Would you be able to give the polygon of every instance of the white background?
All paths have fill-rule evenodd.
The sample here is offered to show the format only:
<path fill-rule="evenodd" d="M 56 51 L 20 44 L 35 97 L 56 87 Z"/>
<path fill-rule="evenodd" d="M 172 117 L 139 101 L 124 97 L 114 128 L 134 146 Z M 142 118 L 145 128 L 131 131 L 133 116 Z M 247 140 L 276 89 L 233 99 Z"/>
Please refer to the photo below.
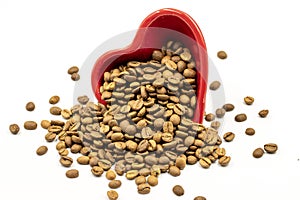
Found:
<path fill-rule="evenodd" d="M 19 136 L 10 134 L 7 127 L 12 123 L 18 123 L 21 127 L 26 120 L 54 119 L 48 112 L 49 108 L 48 98 L 56 93 L 62 97 L 59 106 L 69 108 L 73 103 L 73 92 L 74 84 L 66 72 L 71 65 L 81 66 L 89 54 L 99 45 L 117 34 L 135 29 L 148 14 L 160 8 L 169 7 L 177 8 L 190 14 L 201 28 L 206 40 L 209 55 L 221 76 L 226 96 L 226 102 L 234 103 L 236 107 L 235 112 L 225 115 L 225 125 L 220 134 L 230 130 L 237 134 L 233 142 L 224 144 L 232 160 L 228 167 L 223 168 L 216 164 L 206 171 L 197 164 L 186 168 L 180 177 L 175 178 L 165 173 L 159 179 L 159 185 L 152 189 L 151 194 L 144 196 L 137 194 L 134 182 L 126 181 L 122 176 L 123 185 L 118 191 L 122 200 L 133 199 L 192 199 L 198 195 L 204 195 L 208 200 L 231 199 L 275 199 L 299 200 L 300 160 L 298 117 L 299 109 L 299 61 L 300 31 L 298 27 L 300 15 L 296 0 L 273 1 L 195 1 L 159 0 L 85 1 L 70 0 L 64 1 L 32 1 L 0 0 L 0 89 L 1 93 L 0 154 L 0 199 L 29 199 L 33 200 L 44 199 L 106 199 L 107 181 L 104 177 L 94 179 L 87 166 L 73 166 L 80 169 L 80 178 L 72 180 L 65 178 L 66 169 L 60 166 L 54 144 L 47 144 L 44 140 L 45 131 L 39 128 L 35 131 L 25 131 L 22 127 Z M 265 155 L 260 159 L 253 159 L 251 151 L 269 142 L 278 143 L 279 149 L 275 155 Z M 176 184 L 181 184 L 185 189 L 185 196 L 177 198 L 170 190 Z M 238 124 L 233 120 L 235 113 L 244 112 L 248 114 L 248 121 Z M 49 153 L 42 157 L 36 156 L 35 151 L 39 145 L 48 145 Z M 243 105 L 243 97 L 248 95 L 255 96 L 254 106 Z M 271 111 L 267 119 L 260 119 L 257 115 L 258 110 L 267 108 Z M 30 113 L 25 110 L 25 103 L 33 100 L 36 104 L 36 110 Z M 219 60 L 215 54 L 223 48 L 228 54 L 228 60 Z M 251 137 L 243 134 L 246 127 L 255 127 L 257 134 Z M 211 107 L 208 103 L 207 112 L 211 112 Z M 208 92 L 208 102 L 211 96 Z"/>

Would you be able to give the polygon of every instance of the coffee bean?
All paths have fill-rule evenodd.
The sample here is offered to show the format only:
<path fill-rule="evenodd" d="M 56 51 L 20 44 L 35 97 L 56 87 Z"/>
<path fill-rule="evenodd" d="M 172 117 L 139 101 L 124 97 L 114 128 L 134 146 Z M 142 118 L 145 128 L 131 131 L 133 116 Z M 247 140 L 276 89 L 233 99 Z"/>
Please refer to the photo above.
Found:
<path fill-rule="evenodd" d="M 63 109 L 61 112 L 61 116 L 65 119 L 70 119 L 70 118 L 72 115 L 71 111 L 67 109 Z"/>
<path fill-rule="evenodd" d="M 49 149 L 45 146 L 41 146 L 36 150 L 36 154 L 40 156 L 46 154 L 48 150 Z"/>
<path fill-rule="evenodd" d="M 179 168 L 175 166 L 170 166 L 169 170 L 169 174 L 175 177 L 179 176 L 181 173 Z"/>
<path fill-rule="evenodd" d="M 78 73 L 74 73 L 71 75 L 71 79 L 74 81 L 78 81 L 80 79 L 80 75 Z"/>
<path fill-rule="evenodd" d="M 264 152 L 265 151 L 261 148 L 258 148 L 254 150 L 252 154 L 254 158 L 261 158 L 263 156 Z"/>
<path fill-rule="evenodd" d="M 61 113 L 62 109 L 56 106 L 54 106 L 50 108 L 50 113 L 53 115 L 61 115 Z"/>
<path fill-rule="evenodd" d="M 66 149 L 60 149 L 58 152 L 60 156 L 67 156 L 69 153 L 70 152 Z"/>
<path fill-rule="evenodd" d="M 192 69 L 188 68 L 189 69 L 185 69 L 183 72 L 183 76 L 186 78 L 195 78 L 196 76 L 196 71 Z"/>
<path fill-rule="evenodd" d="M 230 112 L 231 111 L 235 109 L 233 108 L 235 108 L 233 104 L 227 103 L 229 104 L 224 104 L 223 106 L 223 110 L 224 108 L 226 112 Z"/>
<path fill-rule="evenodd" d="M 77 99 L 77 100 L 80 104 L 84 105 L 88 103 L 89 99 L 86 95 L 82 96 L 79 96 Z"/>
<path fill-rule="evenodd" d="M 238 122 L 242 122 L 247 120 L 247 115 L 243 113 L 241 114 L 239 114 L 235 116 L 235 121 Z"/>
<path fill-rule="evenodd" d="M 181 170 L 183 170 L 185 168 L 186 164 L 186 159 L 182 157 L 178 157 L 176 160 L 175 165 L 177 167 Z"/>
<path fill-rule="evenodd" d="M 222 84 L 218 81 L 214 81 L 209 85 L 209 89 L 212 90 L 217 90 L 221 85 Z"/>
<path fill-rule="evenodd" d="M 215 115 L 211 113 L 210 113 L 206 115 L 205 116 L 205 120 L 209 122 L 213 121 L 215 119 Z"/>
<path fill-rule="evenodd" d="M 162 52 L 158 50 L 154 50 L 152 54 L 152 59 L 159 61 L 161 61 L 163 57 L 163 53 Z"/>
<path fill-rule="evenodd" d="M 264 150 L 268 153 L 273 154 L 277 151 L 278 147 L 277 144 L 273 143 L 269 143 L 264 145 Z"/>
<path fill-rule="evenodd" d="M 82 165 L 88 165 L 89 163 L 90 158 L 87 156 L 81 156 L 77 158 L 77 162 Z"/>
<path fill-rule="evenodd" d="M 252 128 L 247 128 L 245 131 L 246 134 L 251 136 L 255 134 L 255 130 Z"/>
<path fill-rule="evenodd" d="M 120 187 L 122 183 L 120 180 L 113 180 L 109 182 L 108 186 L 112 189 L 116 189 Z"/>
<path fill-rule="evenodd" d="M 179 185 L 175 185 L 172 190 L 175 195 L 180 196 L 184 195 L 184 191 L 183 187 Z"/>
<path fill-rule="evenodd" d="M 18 134 L 18 133 L 20 129 L 20 127 L 16 124 L 11 124 L 9 127 L 10 132 L 13 134 Z"/>
<path fill-rule="evenodd" d="M 49 103 L 51 104 L 55 104 L 59 102 L 60 98 L 60 97 L 56 95 L 51 97 L 50 96 Z"/>
<path fill-rule="evenodd" d="M 220 51 L 217 53 L 217 57 L 221 59 L 226 59 L 227 57 L 227 53 L 224 51 Z"/>
<path fill-rule="evenodd" d="M 32 102 L 28 102 L 26 105 L 26 110 L 29 111 L 33 111 L 35 108 L 35 104 Z"/>
<path fill-rule="evenodd" d="M 66 176 L 69 178 L 77 178 L 79 175 L 79 171 L 75 169 L 71 169 L 66 172 Z"/>
<path fill-rule="evenodd" d="M 226 112 L 227 111 L 223 108 L 218 108 L 216 111 L 216 116 L 219 118 L 223 118 Z"/>
<path fill-rule="evenodd" d="M 109 199 L 110 200 L 117 200 L 119 196 L 117 192 L 114 190 L 109 190 L 108 192 L 107 190 L 107 195 Z"/>
<path fill-rule="evenodd" d="M 53 142 L 55 139 L 57 135 L 54 133 L 50 132 L 45 135 L 45 140 L 48 142 Z"/>
<path fill-rule="evenodd" d="M 190 53 L 191 52 L 186 51 L 182 53 L 181 52 L 180 57 L 182 60 L 187 62 L 190 61 L 191 57 L 192 57 Z"/>
<path fill-rule="evenodd" d="M 103 168 L 102 168 L 98 166 L 93 166 L 91 170 L 92 174 L 97 177 L 100 177 L 103 173 L 104 172 Z"/>
<path fill-rule="evenodd" d="M 202 196 L 198 196 L 193 199 L 195 200 L 206 200 L 206 198 Z"/>
<path fill-rule="evenodd" d="M 128 180 L 132 180 L 136 178 L 139 174 L 138 170 L 129 170 L 128 172 L 127 170 L 126 177 Z"/>
<path fill-rule="evenodd" d="M 68 74 L 72 75 L 74 73 L 78 73 L 79 72 L 79 68 L 77 66 L 73 66 L 68 69 Z"/>
<path fill-rule="evenodd" d="M 24 128 L 27 130 L 35 130 L 37 127 L 37 123 L 33 121 L 26 121 L 24 124 Z"/>
<path fill-rule="evenodd" d="M 259 112 L 259 116 L 263 118 L 267 117 L 267 116 L 269 112 L 269 110 L 262 110 Z"/>
<path fill-rule="evenodd" d="M 112 170 L 108 170 L 106 173 L 106 178 L 109 180 L 114 180 L 116 177 L 116 173 Z"/>
<path fill-rule="evenodd" d="M 180 124 L 180 116 L 176 114 L 172 114 L 174 115 L 171 115 L 170 120 L 170 122 L 174 123 L 172 124 L 176 126 Z"/>
<path fill-rule="evenodd" d="M 143 183 L 139 185 L 138 184 L 137 189 L 139 194 L 149 194 L 151 189 L 149 184 L 147 183 Z"/>
<path fill-rule="evenodd" d="M 250 96 L 246 96 L 245 98 L 244 96 L 244 101 L 246 105 L 252 105 L 254 101 L 254 98 Z"/>
<path fill-rule="evenodd" d="M 151 186 L 156 186 L 158 183 L 158 178 L 156 176 L 150 175 L 147 180 L 147 183 Z"/>
<path fill-rule="evenodd" d="M 206 157 L 202 157 L 199 161 L 200 165 L 204 168 L 206 169 L 210 167 L 211 163 L 211 160 L 210 159 Z"/>
<path fill-rule="evenodd" d="M 56 145 L 56 150 L 58 150 L 58 151 L 62 149 L 65 149 L 66 147 L 65 141 L 59 141 Z"/>
<path fill-rule="evenodd" d="M 219 159 L 219 164 L 222 166 L 227 166 L 229 163 L 231 159 L 231 157 L 229 156 L 224 156 Z"/>
<path fill-rule="evenodd" d="M 74 160 L 70 157 L 66 156 L 62 156 L 59 161 L 60 161 L 61 165 L 65 167 L 70 167 L 72 165 L 73 161 Z"/>
<path fill-rule="evenodd" d="M 231 132 L 228 132 L 223 135 L 223 139 L 227 142 L 231 142 L 235 137 L 235 134 Z"/>
<path fill-rule="evenodd" d="M 135 181 L 136 185 L 138 185 L 146 183 L 146 179 L 145 176 L 140 176 L 136 177 Z M 150 171 L 149 172 L 150 174 Z"/>
<path fill-rule="evenodd" d="M 219 121 L 214 121 L 212 122 L 211 123 L 211 127 L 215 129 L 215 130 L 219 129 L 219 128 L 221 124 Z"/>

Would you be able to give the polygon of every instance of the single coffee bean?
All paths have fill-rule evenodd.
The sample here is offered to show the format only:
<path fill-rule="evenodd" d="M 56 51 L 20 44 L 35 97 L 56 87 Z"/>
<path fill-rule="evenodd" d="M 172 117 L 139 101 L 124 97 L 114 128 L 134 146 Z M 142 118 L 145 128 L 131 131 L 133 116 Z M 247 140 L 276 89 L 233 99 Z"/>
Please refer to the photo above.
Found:
<path fill-rule="evenodd" d="M 226 112 L 227 111 L 223 108 L 218 108 L 216 111 L 216 116 L 219 118 L 223 118 Z"/>
<path fill-rule="evenodd" d="M 114 180 L 116 177 L 116 173 L 112 170 L 108 170 L 106 173 L 106 178 L 109 180 Z"/>
<path fill-rule="evenodd" d="M 35 104 L 32 102 L 28 102 L 26 105 L 26 110 L 29 111 L 33 111 L 35 108 Z"/>
<path fill-rule="evenodd" d="M 252 105 L 254 101 L 254 98 L 250 96 L 246 96 L 245 98 L 244 96 L 244 101 L 246 105 Z"/>
<path fill-rule="evenodd" d="M 35 130 L 37 127 L 37 123 L 33 121 L 26 121 L 24 124 L 24 128 L 27 130 Z"/>
<path fill-rule="evenodd" d="M 92 174 L 97 177 L 100 177 L 103 173 L 104 172 L 103 168 L 102 168 L 98 166 L 93 166 L 91 170 Z"/>
<path fill-rule="evenodd" d="M 145 176 L 141 176 L 143 175 L 136 177 L 135 181 L 136 185 L 138 185 L 146 183 L 146 179 Z M 150 175 L 150 170 L 149 173 Z"/>
<path fill-rule="evenodd" d="M 48 129 L 51 125 L 50 121 L 46 120 L 42 120 L 40 124 L 42 128 L 47 129 Z"/>
<path fill-rule="evenodd" d="M 219 148 L 219 147 L 215 150 L 215 154 L 216 153 L 218 157 L 222 157 L 225 156 L 226 152 L 227 151 L 223 148 Z"/>
<path fill-rule="evenodd" d="M 74 73 L 78 73 L 79 72 L 79 68 L 77 66 L 73 66 L 69 68 L 67 72 L 68 72 L 68 74 L 72 75 Z"/>
<path fill-rule="evenodd" d="M 247 115 L 243 113 L 241 114 L 239 114 L 235 116 L 235 121 L 238 122 L 242 122 L 247 120 Z"/>
<path fill-rule="evenodd" d="M 55 104 L 59 102 L 60 98 L 60 97 L 56 95 L 51 97 L 50 96 L 49 103 L 51 104 Z"/>
<path fill-rule="evenodd" d="M 78 81 L 80 79 L 80 75 L 78 73 L 74 73 L 71 75 L 71 79 L 74 81 Z"/>
<path fill-rule="evenodd" d="M 211 123 L 211 127 L 215 129 L 215 130 L 219 129 L 219 128 L 221 124 L 219 121 L 214 121 L 212 122 Z"/>
<path fill-rule="evenodd" d="M 46 154 L 48 150 L 49 149 L 45 146 L 41 146 L 36 150 L 36 154 L 40 156 Z"/>
<path fill-rule="evenodd" d="M 209 122 L 213 121 L 215 119 L 215 115 L 211 113 L 210 113 L 205 116 L 205 120 Z"/>
<path fill-rule="evenodd" d="M 269 110 L 262 110 L 259 112 L 259 116 L 263 118 L 267 117 L 267 116 L 269 112 Z"/>
<path fill-rule="evenodd" d="M 278 147 L 277 144 L 273 143 L 269 143 L 264 145 L 264 150 L 268 153 L 273 154 L 277 151 Z"/>
<path fill-rule="evenodd" d="M 186 166 L 186 159 L 182 157 L 178 157 L 175 162 L 175 166 L 177 167 L 181 170 L 183 170 Z"/>
<path fill-rule="evenodd" d="M 206 169 L 210 167 L 211 163 L 212 163 L 210 159 L 206 157 L 202 157 L 199 161 L 200 165 L 204 168 Z"/>
<path fill-rule="evenodd" d="M 245 134 L 246 134 L 251 136 L 255 134 L 255 130 L 252 128 L 248 128 L 245 130 Z"/>
<path fill-rule="evenodd" d="M 71 115 L 72 117 L 72 112 L 71 111 L 67 109 L 63 109 L 61 112 L 61 116 L 65 119 L 70 119 Z"/>
<path fill-rule="evenodd" d="M 222 84 L 218 81 L 214 81 L 209 85 L 209 89 L 212 90 L 217 90 L 221 85 Z"/>
<path fill-rule="evenodd" d="M 89 163 L 90 158 L 87 156 L 81 156 L 77 158 L 77 162 L 82 165 L 88 165 Z"/>
<path fill-rule="evenodd" d="M 10 132 L 13 134 L 18 134 L 18 133 L 20 129 L 20 127 L 16 124 L 11 124 L 9 127 Z"/>
<path fill-rule="evenodd" d="M 229 104 L 224 104 L 223 106 L 223 110 L 224 108 L 226 112 L 230 112 L 231 111 L 235 109 L 233 108 L 235 108 L 233 104 L 227 103 Z"/>
<path fill-rule="evenodd" d="M 156 176 L 150 175 L 147 180 L 147 183 L 151 186 L 156 186 L 158 183 L 158 178 Z"/>
<path fill-rule="evenodd" d="M 172 190 L 175 195 L 180 196 L 184 195 L 184 191 L 183 187 L 179 185 L 175 185 Z"/>
<path fill-rule="evenodd" d="M 108 186 L 112 189 L 116 189 L 120 187 L 122 183 L 120 180 L 113 180 L 109 182 Z"/>
<path fill-rule="evenodd" d="M 148 183 L 145 183 L 138 185 L 137 188 L 139 194 L 149 194 L 151 189 L 149 184 Z"/>
<path fill-rule="evenodd" d="M 107 195 L 109 199 L 110 200 L 117 200 L 119 196 L 117 192 L 114 190 L 109 190 L 108 192 L 107 190 Z"/>
<path fill-rule="evenodd" d="M 264 152 L 265 151 L 261 148 L 258 148 L 254 150 L 252 154 L 254 158 L 261 158 L 263 156 Z"/>
<path fill-rule="evenodd" d="M 219 159 L 219 164 L 222 166 L 227 166 L 229 163 L 231 159 L 231 157 L 229 156 L 224 156 Z"/>
<path fill-rule="evenodd" d="M 189 69 L 185 69 L 183 72 L 183 76 L 186 78 L 195 78 L 196 76 L 196 71 L 192 69 L 188 68 Z"/>
<path fill-rule="evenodd" d="M 54 133 L 50 132 L 45 135 L 45 140 L 48 142 L 53 142 L 55 139 L 57 135 Z"/>
<path fill-rule="evenodd" d="M 56 106 L 54 106 L 50 108 L 50 113 L 53 115 L 61 115 L 61 113 L 62 109 Z"/>
<path fill-rule="evenodd" d="M 227 142 L 231 142 L 235 137 L 235 134 L 231 132 L 228 132 L 223 135 L 223 139 Z"/>
<path fill-rule="evenodd" d="M 127 170 L 126 177 L 128 180 L 132 180 L 136 178 L 139 174 L 138 170 L 129 170 L 128 172 Z"/>
<path fill-rule="evenodd" d="M 88 103 L 89 99 L 86 95 L 82 95 L 84 96 L 79 96 L 77 99 L 77 100 L 80 104 L 84 105 Z"/>
<path fill-rule="evenodd" d="M 152 59 L 156 60 L 157 61 L 161 61 L 163 57 L 163 53 L 162 52 L 158 50 L 154 50 L 152 54 Z"/>
<path fill-rule="evenodd" d="M 227 53 L 224 51 L 220 51 L 217 53 L 217 57 L 221 59 L 226 59 L 227 57 Z"/>
<path fill-rule="evenodd" d="M 79 171 L 75 169 L 71 169 L 66 172 L 66 176 L 69 178 L 77 178 L 79 175 Z"/>
<path fill-rule="evenodd" d="M 61 165 L 65 167 L 70 167 L 72 165 L 73 161 L 74 160 L 70 157 L 66 156 L 62 156 L 59 161 L 60 161 Z"/>
<path fill-rule="evenodd" d="M 170 166 L 169 170 L 169 174 L 175 177 L 179 176 L 181 173 L 179 168 L 175 166 Z"/>
<path fill-rule="evenodd" d="M 195 200 L 206 200 L 206 198 L 202 196 L 198 196 L 193 199 Z"/>

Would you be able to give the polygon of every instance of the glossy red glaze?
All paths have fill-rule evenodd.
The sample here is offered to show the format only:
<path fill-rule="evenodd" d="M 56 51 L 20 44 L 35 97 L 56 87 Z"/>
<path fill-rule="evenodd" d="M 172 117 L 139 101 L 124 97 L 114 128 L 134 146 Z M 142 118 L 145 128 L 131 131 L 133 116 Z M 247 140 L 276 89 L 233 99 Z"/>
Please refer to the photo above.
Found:
<path fill-rule="evenodd" d="M 106 104 L 106 102 L 101 99 L 101 95 L 99 89 L 103 82 L 103 76 L 104 72 L 108 71 L 117 66 L 133 60 L 144 61 L 151 59 L 152 51 L 155 49 L 160 49 L 168 40 L 180 41 L 186 47 L 190 49 L 196 64 L 197 76 L 197 103 L 194 116 L 193 121 L 202 123 L 204 113 L 205 105 L 208 70 L 208 61 L 205 41 L 200 29 L 194 20 L 187 14 L 175 9 L 167 8 L 165 9 L 161 9 L 152 13 L 144 19 L 139 28 L 132 43 L 128 46 L 124 48 L 110 51 L 100 56 L 93 67 L 91 80 L 94 93 L 99 102 Z"/>

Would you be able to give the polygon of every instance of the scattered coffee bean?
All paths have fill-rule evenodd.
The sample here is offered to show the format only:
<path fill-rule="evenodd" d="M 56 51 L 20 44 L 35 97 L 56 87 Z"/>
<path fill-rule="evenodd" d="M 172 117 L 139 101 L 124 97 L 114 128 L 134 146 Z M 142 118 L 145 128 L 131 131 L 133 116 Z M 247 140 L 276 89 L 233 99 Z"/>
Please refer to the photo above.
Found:
<path fill-rule="evenodd" d="M 97 177 L 100 177 L 103 173 L 104 172 L 103 168 L 102 168 L 98 166 L 93 166 L 91 170 L 92 174 Z"/>
<path fill-rule="evenodd" d="M 186 166 L 186 158 L 182 157 L 178 157 L 176 160 L 175 165 L 177 167 L 181 170 L 183 170 Z"/>
<path fill-rule="evenodd" d="M 79 103 L 84 105 L 88 103 L 89 99 L 86 95 L 82 96 L 79 96 L 77 99 Z"/>
<path fill-rule="evenodd" d="M 35 104 L 32 102 L 28 102 L 26 105 L 26 110 L 29 111 L 33 111 L 35 108 Z"/>
<path fill-rule="evenodd" d="M 217 53 L 217 57 L 221 59 L 226 59 L 227 57 L 227 53 L 224 51 L 220 51 Z"/>
<path fill-rule="evenodd" d="M 211 123 L 211 127 L 217 130 L 218 130 L 221 124 L 219 121 L 214 121 L 212 122 Z"/>
<path fill-rule="evenodd" d="M 247 115 L 243 113 L 241 114 L 239 114 L 235 116 L 235 121 L 238 122 L 242 122 L 247 120 Z"/>
<path fill-rule="evenodd" d="M 151 186 L 156 186 L 158 183 L 158 178 L 156 176 L 150 175 L 147 180 L 147 183 Z"/>
<path fill-rule="evenodd" d="M 255 134 L 255 130 L 252 128 L 248 128 L 245 130 L 245 134 L 249 135 L 250 136 L 251 136 Z"/>
<path fill-rule="evenodd" d="M 16 124 L 11 124 L 9 127 L 10 132 L 13 134 L 18 134 L 18 133 L 20 129 L 20 127 Z"/>
<path fill-rule="evenodd" d="M 53 115 L 61 115 L 61 113 L 62 109 L 56 106 L 54 106 L 50 108 L 50 113 Z"/>
<path fill-rule="evenodd" d="M 213 121 L 215 119 L 215 115 L 211 113 L 210 113 L 205 116 L 205 120 L 209 122 Z"/>
<path fill-rule="evenodd" d="M 109 182 L 108 186 L 112 189 L 116 189 L 120 187 L 122 183 L 120 180 L 113 180 Z"/>
<path fill-rule="evenodd" d="M 135 181 L 136 185 L 138 185 L 146 183 L 146 179 L 145 176 L 140 176 L 136 177 Z"/>
<path fill-rule="evenodd" d="M 261 148 L 258 148 L 254 150 L 252 154 L 254 158 L 261 158 L 263 156 L 264 152 L 265 151 Z"/>
<path fill-rule="evenodd" d="M 61 165 L 65 167 L 70 167 L 72 165 L 73 161 L 74 160 L 70 157 L 66 156 L 62 156 L 59 161 L 60 161 Z"/>
<path fill-rule="evenodd" d="M 46 154 L 48 150 L 47 146 L 41 146 L 36 150 L 36 154 L 40 156 Z"/>
<path fill-rule="evenodd" d="M 235 137 L 235 134 L 231 132 L 228 132 L 223 135 L 223 139 L 227 142 L 231 142 Z"/>
<path fill-rule="evenodd" d="M 169 170 L 169 174 L 175 177 L 179 176 L 181 173 L 179 168 L 175 166 L 170 166 Z"/>
<path fill-rule="evenodd" d="M 35 130 L 37 127 L 37 123 L 33 121 L 26 121 L 24 124 L 24 128 L 27 130 Z"/>
<path fill-rule="evenodd" d="M 224 167 L 225 165 L 226 167 L 229 163 L 231 159 L 231 157 L 229 156 L 224 156 L 219 159 L 219 164 Z"/>
<path fill-rule="evenodd" d="M 68 74 L 73 75 L 71 74 L 78 73 L 79 72 L 79 68 L 77 66 L 73 66 L 68 69 Z"/>
<path fill-rule="evenodd" d="M 74 81 L 78 81 L 80 79 L 80 75 L 78 73 L 74 73 L 71 75 L 71 79 Z"/>
<path fill-rule="evenodd" d="M 233 104 L 227 103 L 229 104 L 224 104 L 223 107 L 224 108 L 226 112 L 230 112 L 231 111 L 235 109 L 233 108 L 235 108 Z"/>
<path fill-rule="evenodd" d="M 180 196 L 184 195 L 184 191 L 183 187 L 179 185 L 175 185 L 172 190 L 175 195 Z"/>
<path fill-rule="evenodd" d="M 82 165 L 88 165 L 89 163 L 90 158 L 87 156 L 81 156 L 77 158 L 77 162 Z"/>
<path fill-rule="evenodd" d="M 266 144 L 264 146 L 264 150 L 268 153 L 273 154 L 277 151 L 278 147 L 277 144 L 271 143 Z"/>
<path fill-rule="evenodd" d="M 60 101 L 60 97 L 56 95 L 51 97 L 50 96 L 49 103 L 51 104 L 55 104 L 59 102 Z"/>
<path fill-rule="evenodd" d="M 221 85 L 222 84 L 218 81 L 214 81 L 209 85 L 209 89 L 212 90 L 217 90 Z"/>
<path fill-rule="evenodd" d="M 114 190 L 109 190 L 108 192 L 107 190 L 107 195 L 109 199 L 110 200 L 117 200 L 119 196 L 117 192 Z"/>
<path fill-rule="evenodd" d="M 51 125 L 50 121 L 46 120 L 42 120 L 40 124 L 42 128 L 47 129 L 48 129 Z"/>
<path fill-rule="evenodd" d="M 244 96 L 244 101 L 246 105 L 252 105 L 254 101 L 254 98 L 250 96 L 246 96 L 245 98 Z"/>
<path fill-rule="evenodd" d="M 202 157 L 199 162 L 202 167 L 206 169 L 209 168 L 212 163 L 210 159 L 206 157 Z"/>
<path fill-rule="evenodd" d="M 195 200 L 206 200 L 206 198 L 202 196 L 198 196 L 193 199 Z"/>
<path fill-rule="evenodd" d="M 75 169 L 71 169 L 66 172 L 66 176 L 69 178 L 77 178 L 79 175 L 79 171 Z"/>
<path fill-rule="evenodd" d="M 269 112 L 269 110 L 262 110 L 259 112 L 259 116 L 263 118 L 267 117 L 267 116 Z"/>
<path fill-rule="evenodd" d="M 216 116 L 219 118 L 223 118 L 226 112 L 227 111 L 223 108 L 218 108 L 216 111 Z"/>
<path fill-rule="evenodd" d="M 145 183 L 138 185 L 137 188 L 139 194 L 149 194 L 151 189 L 149 184 L 148 183 Z"/>
<path fill-rule="evenodd" d="M 108 170 L 106 173 L 106 178 L 109 180 L 114 180 L 116 177 L 116 173 L 112 170 Z"/>

